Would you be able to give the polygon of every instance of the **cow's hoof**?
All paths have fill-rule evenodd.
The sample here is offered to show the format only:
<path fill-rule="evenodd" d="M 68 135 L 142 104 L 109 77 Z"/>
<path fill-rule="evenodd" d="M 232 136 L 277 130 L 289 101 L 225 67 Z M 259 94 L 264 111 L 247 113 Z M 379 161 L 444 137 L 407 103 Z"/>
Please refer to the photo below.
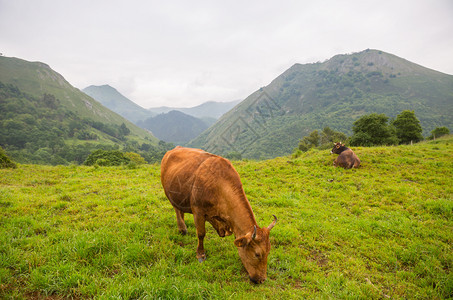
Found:
<path fill-rule="evenodd" d="M 188 233 L 187 229 L 183 230 L 179 230 L 179 231 L 181 235 L 186 235 Z"/>
<path fill-rule="evenodd" d="M 206 254 L 201 254 L 203 255 L 197 255 L 198 260 L 201 264 L 202 263 L 206 260 Z"/>

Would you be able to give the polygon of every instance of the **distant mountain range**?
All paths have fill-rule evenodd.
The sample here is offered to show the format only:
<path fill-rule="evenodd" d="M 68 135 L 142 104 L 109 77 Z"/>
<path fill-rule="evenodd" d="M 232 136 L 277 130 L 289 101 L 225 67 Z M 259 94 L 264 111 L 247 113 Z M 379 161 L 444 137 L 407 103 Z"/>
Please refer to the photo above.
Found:
<path fill-rule="evenodd" d="M 95 99 L 111 110 L 119 114 L 135 124 L 139 121 L 146 119 L 155 115 L 155 114 L 143 108 L 127 98 L 120 93 L 114 88 L 108 85 L 96 86 L 92 85 L 81 90 L 91 97 Z"/>
<path fill-rule="evenodd" d="M 315 129 L 321 130 L 327 126 L 335 130 L 350 134 L 353 122 L 362 115 L 370 113 L 383 113 L 392 118 L 405 109 L 414 110 L 421 123 L 426 137 L 435 127 L 445 126 L 453 130 L 453 76 L 428 69 L 391 54 L 376 50 L 367 50 L 357 53 L 336 56 L 322 63 L 295 64 L 265 87 L 260 88 L 241 102 L 208 102 L 192 108 L 173 108 L 165 107 L 145 109 L 132 102 L 110 86 L 88 87 L 82 92 L 72 86 L 60 75 L 44 63 L 0 56 L 0 144 L 17 162 L 61 163 L 80 162 L 95 148 L 125 149 L 140 153 L 150 161 L 157 161 L 170 146 L 164 140 L 204 149 L 222 155 L 234 153 L 246 158 L 262 159 L 285 155 L 292 152 L 299 140 Z M 216 123 L 207 129 L 206 120 Z M 135 126 L 132 122 L 141 124 L 145 129 Z M 160 138 L 161 142 L 151 132 Z"/>
<path fill-rule="evenodd" d="M 296 64 L 275 79 L 268 85 L 259 89 L 230 111 L 224 115 L 212 126 L 198 137 L 190 142 L 189 146 L 202 148 L 208 151 L 223 155 L 233 152 L 239 153 L 246 158 L 270 158 L 291 153 L 300 139 L 315 129 L 321 130 L 327 126 L 335 130 L 351 134 L 352 123 L 362 115 L 370 113 L 384 113 L 392 119 L 403 110 L 414 110 L 427 136 L 436 126 L 446 126 L 453 130 L 453 76 L 431 70 L 398 57 L 378 50 L 366 50 L 355 54 L 338 55 L 323 63 L 303 64 Z"/>
<path fill-rule="evenodd" d="M 184 144 L 197 136 L 210 126 L 215 123 L 218 118 L 241 101 L 223 102 L 218 102 L 210 101 L 197 106 L 188 108 L 162 107 L 151 108 L 147 110 L 138 105 L 120 93 L 114 88 L 108 85 L 95 86 L 93 85 L 83 89 L 83 92 L 92 97 L 113 111 L 141 127 L 150 131 L 157 137 L 162 140 L 179 144 Z"/>
<path fill-rule="evenodd" d="M 85 88 L 82 91 L 108 108 L 134 123 L 135 124 L 148 118 L 153 117 L 159 114 L 167 113 L 173 110 L 179 111 L 191 116 L 205 120 L 209 123 L 213 123 L 220 117 L 241 101 L 221 102 L 209 101 L 193 107 L 169 107 L 165 106 L 146 109 L 138 105 L 134 102 L 123 95 L 114 88 L 109 85 L 104 85 L 98 86 L 92 85 Z"/>
<path fill-rule="evenodd" d="M 174 110 L 180 111 L 191 116 L 203 119 L 204 118 L 210 118 L 217 119 L 227 112 L 239 103 L 242 100 L 235 100 L 237 101 L 225 102 L 218 102 L 212 101 L 206 102 L 194 107 L 186 108 L 166 107 L 166 106 L 151 108 L 148 110 L 156 114 L 165 113 Z"/>
<path fill-rule="evenodd" d="M 228 102 L 213 102 L 215 101 L 206 102 L 197 106 L 188 108 L 166 107 L 162 107 L 150 108 L 149 111 L 159 115 L 147 119 L 137 123 L 141 127 L 149 130 L 155 135 L 165 141 L 175 143 L 179 145 L 184 145 L 191 140 L 195 138 L 210 126 L 214 124 L 217 120 L 220 117 L 231 109 L 240 102 L 240 100 Z"/>
<path fill-rule="evenodd" d="M 176 110 L 173 110 L 167 113 L 163 113 L 151 118 L 138 122 L 138 125 L 152 132 L 154 136 L 164 141 L 174 143 L 178 145 L 183 145 L 196 137 L 209 127 L 200 119 Z"/>

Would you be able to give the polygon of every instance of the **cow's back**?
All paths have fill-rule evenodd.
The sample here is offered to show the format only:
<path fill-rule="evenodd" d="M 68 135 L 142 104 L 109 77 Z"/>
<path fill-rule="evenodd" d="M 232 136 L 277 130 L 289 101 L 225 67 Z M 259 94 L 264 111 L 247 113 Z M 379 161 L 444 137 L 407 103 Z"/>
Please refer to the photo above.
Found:
<path fill-rule="evenodd" d="M 360 165 L 360 161 L 356 154 L 350 149 L 347 149 L 340 154 L 335 161 L 335 164 L 344 168 L 358 168 Z"/>
<path fill-rule="evenodd" d="M 176 147 L 176 148 L 167 152 L 164 156 L 161 163 L 161 181 L 166 195 L 173 205 L 184 212 L 191 213 L 190 204 L 190 197 L 197 170 L 204 161 L 213 156 L 212 154 L 199 149 Z"/>

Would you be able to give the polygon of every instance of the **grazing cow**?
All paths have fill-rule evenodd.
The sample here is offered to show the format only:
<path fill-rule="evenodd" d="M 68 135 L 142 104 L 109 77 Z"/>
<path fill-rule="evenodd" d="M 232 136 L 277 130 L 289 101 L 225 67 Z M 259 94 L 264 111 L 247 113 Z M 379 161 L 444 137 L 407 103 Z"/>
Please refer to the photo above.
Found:
<path fill-rule="evenodd" d="M 360 165 L 360 160 L 354 152 L 350 149 L 340 142 L 336 142 L 338 143 L 334 143 L 334 146 L 330 153 L 340 154 L 339 155 L 335 160 L 333 164 L 335 167 L 338 166 L 342 167 L 346 169 L 353 168 L 358 168 Z"/>
<path fill-rule="evenodd" d="M 197 258 L 202 263 L 206 258 L 203 242 L 205 235 L 205 222 L 208 221 L 215 229 L 220 237 L 228 236 L 234 233 L 235 237 L 234 243 L 238 249 L 240 258 L 251 279 L 254 283 L 262 283 L 266 279 L 267 267 L 267 258 L 270 251 L 269 233 L 278 219 L 274 216 L 273 222 L 267 227 L 260 228 L 257 224 L 255 217 L 249 202 L 245 195 L 239 175 L 229 161 L 219 156 L 197 149 L 177 147 L 164 155 L 161 165 L 161 180 L 166 195 L 173 206 L 176 214 L 178 229 L 183 234 L 187 234 L 187 228 L 184 222 L 184 213 L 193 213 L 198 239 Z"/>

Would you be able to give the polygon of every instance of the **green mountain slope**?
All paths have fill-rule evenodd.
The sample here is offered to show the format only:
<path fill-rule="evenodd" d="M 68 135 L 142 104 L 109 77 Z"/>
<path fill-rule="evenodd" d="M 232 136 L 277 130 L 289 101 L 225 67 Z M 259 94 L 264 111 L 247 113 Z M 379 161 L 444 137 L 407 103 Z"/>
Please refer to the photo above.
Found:
<path fill-rule="evenodd" d="M 91 151 L 98 148 L 111 149 L 120 149 L 138 152 L 150 160 L 165 149 L 166 143 L 158 144 L 159 140 L 147 131 L 136 126 L 72 86 L 59 74 L 43 63 L 35 62 L 29 62 L 16 58 L 0 57 L 0 108 L 2 113 L 0 117 L 0 144 L 16 161 L 25 163 L 62 164 L 73 162 L 81 163 Z"/>
<path fill-rule="evenodd" d="M 115 112 L 134 123 L 137 124 L 138 121 L 154 116 L 155 114 L 144 108 L 143 108 L 127 98 L 116 90 L 116 89 L 108 85 L 96 86 L 92 85 L 82 90 L 82 91 L 102 104 L 111 110 Z"/>
<path fill-rule="evenodd" d="M 173 110 L 167 113 L 163 113 L 151 118 L 149 118 L 139 123 L 140 126 L 150 131 L 158 138 L 164 141 L 182 145 L 188 142 L 192 139 L 196 137 L 209 127 L 202 120 L 179 111 Z"/>
<path fill-rule="evenodd" d="M 45 93 L 53 95 L 59 100 L 62 107 L 74 113 L 81 118 L 86 118 L 104 123 L 120 125 L 123 123 L 127 124 L 133 134 L 143 138 L 150 138 L 157 142 L 157 140 L 144 130 L 132 124 L 116 113 L 110 110 L 73 86 L 65 80 L 63 76 L 53 70 L 46 64 L 39 62 L 29 62 L 18 58 L 0 57 L 0 82 L 16 86 L 23 92 L 39 98 Z"/>
<path fill-rule="evenodd" d="M 388 53 L 376 50 L 366 50 L 362 52 L 348 55 L 338 55 L 323 63 L 305 64 L 296 64 L 279 76 L 268 85 L 255 92 L 226 114 L 215 124 L 188 145 L 195 147 L 200 147 L 218 154 L 237 152 L 248 158 L 266 158 L 279 156 L 289 153 L 296 147 L 299 140 L 313 130 L 328 126 L 333 129 L 351 134 L 352 123 L 359 117 L 368 113 L 384 113 L 393 118 L 400 112 L 407 109 L 414 110 L 420 121 L 426 135 L 437 126 L 446 126 L 453 129 L 453 76 L 428 69 Z"/>

